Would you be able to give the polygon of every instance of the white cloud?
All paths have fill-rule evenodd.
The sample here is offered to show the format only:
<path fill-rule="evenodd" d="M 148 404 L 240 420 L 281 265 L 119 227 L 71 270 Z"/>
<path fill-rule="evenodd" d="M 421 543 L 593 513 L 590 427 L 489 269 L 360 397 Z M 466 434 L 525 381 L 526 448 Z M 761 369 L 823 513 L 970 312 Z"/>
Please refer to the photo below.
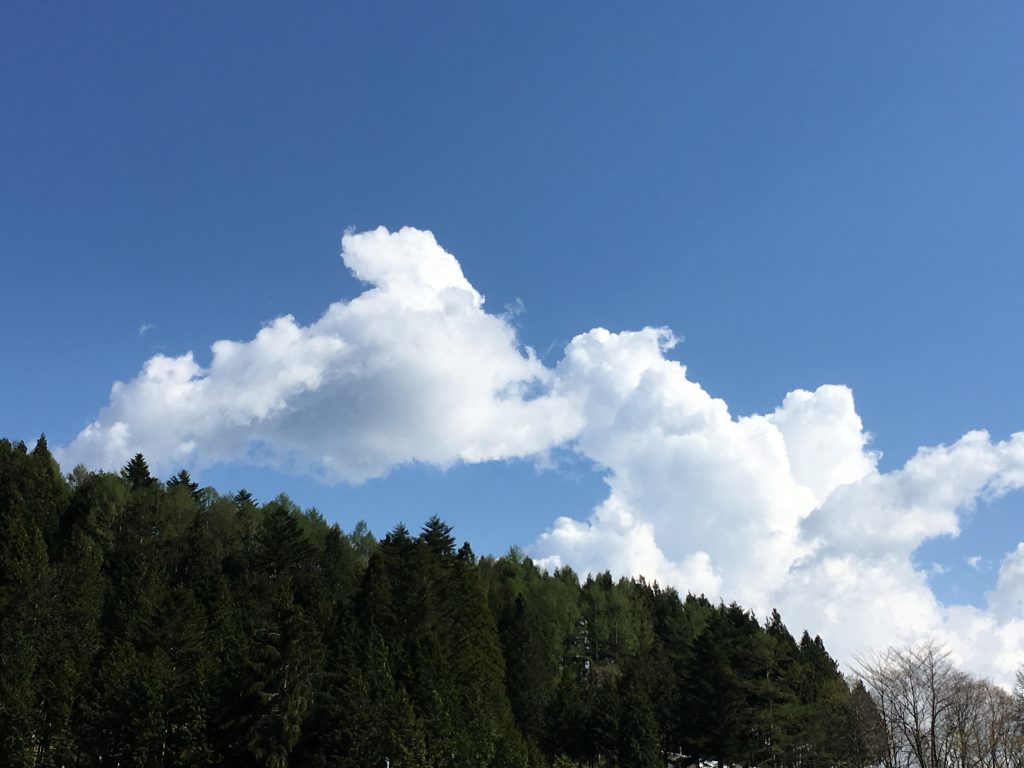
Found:
<path fill-rule="evenodd" d="M 1024 619 L 1024 543 L 1020 543 L 1015 549 L 1005 556 L 1000 566 L 996 584 L 993 591 L 989 593 L 989 603 L 995 615 L 1005 620 L 1016 618 Z"/>
<path fill-rule="evenodd" d="M 940 604 L 927 584 L 927 570 L 913 567 L 912 552 L 925 541 L 938 536 L 957 536 L 963 516 L 972 512 L 977 502 L 1019 487 L 1024 432 L 1002 442 L 992 442 L 986 432 L 970 432 L 952 445 L 921 449 L 899 470 L 883 474 L 874 472 L 859 482 L 838 488 L 801 526 L 804 534 L 815 542 L 813 555 L 792 568 L 794 589 L 779 596 L 780 609 L 814 628 L 817 604 L 832 605 L 821 633 L 844 660 L 872 648 L 928 637 L 947 643 L 957 657 L 970 668 L 1006 684 L 1012 681 L 1015 668 L 1024 662 L 1024 635 L 1014 629 L 1014 623 L 1024 617 L 1019 609 L 1024 592 L 1024 579 L 1018 579 L 1013 554 L 1004 563 L 996 591 L 990 595 L 987 610 Z M 846 580 L 834 577 L 839 570 L 849 575 Z"/>
<path fill-rule="evenodd" d="M 617 333 L 598 328 L 575 337 L 552 368 L 519 344 L 512 322 L 518 309 L 491 315 L 455 260 L 426 231 L 382 229 L 344 237 L 342 259 L 368 289 L 353 300 L 331 305 L 320 319 L 305 327 L 289 316 L 276 319 L 248 341 L 217 341 L 207 368 L 191 354 L 152 357 L 134 379 L 113 386 L 109 405 L 58 455 L 63 463 L 115 468 L 140 449 L 158 470 L 236 460 L 273 464 L 332 480 L 359 481 L 387 473 L 395 465 L 416 461 L 440 465 L 542 455 L 555 446 L 568 445 L 603 469 L 609 496 L 584 519 L 560 518 L 538 538 L 533 552 L 548 565 L 571 564 L 579 573 L 608 569 L 618 574 L 639 574 L 717 599 L 736 600 L 764 615 L 777 606 L 791 627 L 821 633 L 830 649 L 848 663 L 856 653 L 926 635 L 945 641 L 964 663 L 1005 683 L 1024 658 L 1024 545 L 1006 557 L 986 608 L 941 605 L 930 589 L 926 571 L 914 565 L 913 552 L 931 537 L 958 535 L 962 520 L 979 502 L 1024 486 L 1024 433 L 996 443 L 984 431 L 970 432 L 952 444 L 922 449 L 899 470 L 881 473 L 848 387 L 835 384 L 790 392 L 772 413 L 739 416 L 688 377 L 685 366 L 665 356 L 677 340 L 666 328 Z"/>
<path fill-rule="evenodd" d="M 751 605 L 761 606 L 802 550 L 797 523 L 815 507 L 815 492 L 792 479 L 784 436 L 768 417 L 732 418 L 724 401 L 714 398 L 687 378 L 684 366 L 663 356 L 675 340 L 664 328 L 616 334 L 598 328 L 572 340 L 557 368 L 555 391 L 579 405 L 585 422 L 576 443 L 577 450 L 607 468 L 610 497 L 604 505 L 621 511 L 615 519 L 618 527 L 624 510 L 641 526 L 650 526 L 663 558 L 651 557 L 643 573 L 666 581 L 683 584 L 673 570 L 702 557 L 702 570 L 725 589 L 723 596 Z M 537 543 L 540 555 L 554 554 L 560 544 L 574 538 L 564 518 Z M 608 518 L 597 514 L 590 522 L 592 541 L 602 541 Z M 605 567 L 628 573 L 640 572 L 635 560 L 619 563 L 604 557 Z M 846 457 L 823 455 L 821 461 L 833 471 Z M 756 548 L 763 554 L 755 560 L 732 555 Z M 579 546 L 575 546 L 576 559 L 586 559 Z M 833 396 L 828 389 L 820 397 Z"/>
<path fill-rule="evenodd" d="M 976 556 L 971 556 L 966 559 L 967 564 L 972 568 L 976 570 L 980 570 L 983 560 L 983 558 L 979 555 L 974 555 Z"/>
<path fill-rule="evenodd" d="M 393 234 L 382 229 L 344 236 L 342 259 L 369 288 L 354 300 L 332 304 L 318 321 L 303 327 L 290 316 L 277 318 L 248 342 L 221 340 L 212 344 L 212 363 L 203 369 L 190 352 L 178 357 L 154 356 L 134 380 L 114 384 L 109 405 L 59 456 L 63 463 L 116 469 L 138 450 L 157 468 L 167 470 L 185 462 L 198 467 L 220 461 L 245 459 L 313 472 L 329 480 L 359 481 L 384 474 L 396 465 L 417 460 L 445 466 L 457 461 L 474 462 L 534 454 L 571 437 L 580 426 L 574 409 L 559 396 L 540 392 L 552 376 L 529 349 L 521 349 L 512 326 L 483 309 L 484 298 L 468 283 L 454 257 L 442 250 L 430 233 L 407 228 Z"/>
<path fill-rule="evenodd" d="M 686 589 L 737 600 L 763 615 L 776 606 L 791 625 L 822 634 L 831 650 L 848 663 L 860 652 L 929 635 L 946 642 L 970 667 L 1006 683 L 1024 656 L 1023 634 L 1014 623 L 1024 615 L 1024 547 L 1005 562 L 988 612 L 941 605 L 926 581 L 933 567 L 915 568 L 912 555 L 924 541 L 939 536 L 957 536 L 961 519 L 981 501 L 1022 486 L 1024 433 L 994 444 L 983 431 L 970 432 L 952 445 L 923 448 L 898 471 L 881 473 L 848 388 L 834 385 L 789 393 L 773 414 L 738 417 L 686 376 L 685 367 L 664 357 L 673 339 L 664 329 L 614 335 L 600 328 L 573 339 L 556 371 L 555 391 L 580 404 L 585 424 L 575 443 L 577 450 L 606 467 L 610 496 L 586 521 L 561 518 L 537 540 L 535 550 L 545 563 L 572 562 L 625 574 L 645 574 Z"/>
<path fill-rule="evenodd" d="M 793 479 L 811 490 L 819 503 L 841 485 L 858 481 L 872 472 L 879 457 L 879 453 L 865 449 L 869 438 L 854 407 L 852 394 L 847 387 L 825 384 L 812 393 L 804 390 L 795 390 L 785 396 L 782 406 L 775 410 L 768 418 L 781 432 L 785 442 Z"/>

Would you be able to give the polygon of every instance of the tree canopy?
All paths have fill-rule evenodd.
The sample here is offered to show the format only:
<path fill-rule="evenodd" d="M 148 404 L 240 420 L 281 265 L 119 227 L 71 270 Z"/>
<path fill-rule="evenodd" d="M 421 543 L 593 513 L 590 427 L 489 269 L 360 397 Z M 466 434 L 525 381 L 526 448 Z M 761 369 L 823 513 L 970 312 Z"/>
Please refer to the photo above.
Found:
<path fill-rule="evenodd" d="M 0 443 L 0 766 L 342 766 L 543 768 L 550 766 L 665 766 L 665 762 L 855 768 L 879 761 L 878 716 L 865 689 L 844 679 L 818 637 L 795 640 L 775 612 L 763 622 L 737 604 L 718 604 L 643 581 L 596 573 L 581 581 L 569 567 L 546 573 L 515 548 L 503 557 L 477 557 L 443 520 L 432 516 L 418 533 L 399 523 L 378 542 L 361 521 L 347 533 L 314 510 L 302 510 L 284 495 L 262 505 L 245 490 L 227 494 L 199 488 L 184 468 L 165 484 L 154 478 L 140 453 L 116 475 L 76 469 L 66 480 L 41 439 L 30 453 L 23 444 Z"/>

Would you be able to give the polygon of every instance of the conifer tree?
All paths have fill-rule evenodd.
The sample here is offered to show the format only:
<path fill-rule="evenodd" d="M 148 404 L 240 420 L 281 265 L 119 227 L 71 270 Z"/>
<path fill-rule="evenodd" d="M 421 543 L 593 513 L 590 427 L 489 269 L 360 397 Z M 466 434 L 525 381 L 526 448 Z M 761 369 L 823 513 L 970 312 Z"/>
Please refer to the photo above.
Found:
<path fill-rule="evenodd" d="M 528 768 L 662 765 L 674 751 L 695 759 L 786 768 L 862 768 L 881 759 L 886 744 L 884 722 L 865 687 L 845 682 L 820 639 L 805 634 L 797 645 L 775 611 L 763 626 L 738 605 L 720 605 L 605 572 L 581 581 L 568 566 L 546 574 L 514 546 L 503 558 L 477 558 L 467 543 L 457 550 L 451 527 L 434 515 L 415 538 L 400 523 L 379 544 L 362 522 L 347 536 L 315 509 L 302 510 L 284 494 L 261 508 L 247 491 L 224 497 L 197 487 L 184 469 L 162 486 L 137 454 L 118 475 L 77 469 L 66 482 L 41 436 L 34 449 L 0 440 L 0 766 L 54 768 L 59 765 L 379 767 L 387 758 L 393 768 Z M 998 747 L 1016 764 L 1010 735 Z M 993 713 L 1006 703 L 992 694 Z"/>
<path fill-rule="evenodd" d="M 39 765 L 70 765 L 76 761 L 78 735 L 76 710 L 81 701 L 81 692 L 88 682 L 91 668 L 99 647 L 99 624 L 104 595 L 103 562 L 101 549 L 82 528 L 75 528 L 62 546 L 59 559 L 54 565 L 55 592 L 58 598 L 41 647 L 41 683 L 38 718 L 39 738 Z"/>
<path fill-rule="evenodd" d="M 312 610 L 315 560 L 313 548 L 300 528 L 290 505 L 273 502 L 264 521 L 255 556 L 253 594 L 258 600 L 251 613 L 251 641 L 243 688 L 244 713 L 239 723 L 245 748 L 256 762 L 269 768 L 283 768 L 288 765 L 290 752 L 300 740 L 303 722 L 312 709 L 315 682 L 320 672 L 323 650 Z"/>
<path fill-rule="evenodd" d="M 420 540 L 425 546 L 428 552 L 445 561 L 450 561 L 455 555 L 455 538 L 451 535 L 452 527 L 443 522 L 438 516 L 434 515 L 425 523 L 420 536 Z"/>
<path fill-rule="evenodd" d="M 643 659 L 637 659 L 624 674 L 620 683 L 619 707 L 617 727 L 618 742 L 617 747 L 617 765 L 621 768 L 659 768 L 665 763 L 661 756 L 658 727 L 650 694 L 652 681 L 647 678 L 648 672 Z"/>
<path fill-rule="evenodd" d="M 186 469 L 182 468 L 179 473 L 167 481 L 167 486 L 168 490 L 178 487 L 181 487 L 188 491 L 194 501 L 199 501 L 202 496 L 198 483 L 194 482 Z"/>
<path fill-rule="evenodd" d="M 150 486 L 156 482 L 150 473 L 149 467 L 142 453 L 138 453 L 121 469 L 121 475 L 132 491 Z"/>
<path fill-rule="evenodd" d="M 24 499 L 29 502 L 35 521 L 43 535 L 48 547 L 52 551 L 56 544 L 61 516 L 70 495 L 70 489 L 67 482 L 61 475 L 59 466 L 49 450 L 45 434 L 41 434 L 29 456 L 28 460 L 25 464 L 22 480 L 22 494 Z"/>
<path fill-rule="evenodd" d="M 456 716 L 459 724 L 459 738 L 456 747 L 456 764 L 501 767 L 524 766 L 526 758 L 525 747 L 515 727 L 511 709 L 505 694 L 505 666 L 495 624 L 487 605 L 486 596 L 475 565 L 475 558 L 469 545 L 465 543 L 458 553 L 446 593 L 450 614 L 448 625 L 451 631 L 448 663 L 452 670 L 458 695 Z"/>
<path fill-rule="evenodd" d="M 249 491 L 243 488 L 236 493 L 233 497 L 234 504 L 240 508 L 247 505 L 256 506 L 257 502 L 256 500 Z"/>
<path fill-rule="evenodd" d="M 52 694 L 53 684 L 45 653 L 51 623 L 59 617 L 59 605 L 55 602 L 54 579 L 47 543 L 55 546 L 59 520 L 68 495 L 67 487 L 41 436 L 34 450 L 30 454 L 24 444 L 0 440 L 0 765 L 31 765 L 35 760 L 51 727 L 49 706 L 39 704 Z"/>
<path fill-rule="evenodd" d="M 0 541 L 0 662 L 0 766 L 30 766 L 36 749 L 37 715 L 36 703 L 40 693 L 40 682 L 37 674 L 41 660 L 40 653 L 46 633 L 46 624 L 52 608 L 50 601 L 52 577 L 42 533 L 38 527 L 31 524 L 31 518 L 18 493 L 12 497 L 7 494 L 0 512 L 0 528 L 4 533 Z"/>

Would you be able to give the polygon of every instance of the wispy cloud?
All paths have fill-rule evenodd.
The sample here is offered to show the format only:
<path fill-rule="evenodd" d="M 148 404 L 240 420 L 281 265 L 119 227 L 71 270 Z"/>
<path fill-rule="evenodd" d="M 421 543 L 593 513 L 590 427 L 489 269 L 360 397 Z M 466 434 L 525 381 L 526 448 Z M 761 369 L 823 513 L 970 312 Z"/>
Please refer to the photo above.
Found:
<path fill-rule="evenodd" d="M 525 312 L 525 305 L 521 298 L 516 297 L 514 301 L 506 305 L 502 314 L 501 313 L 501 318 L 510 323 Z"/>

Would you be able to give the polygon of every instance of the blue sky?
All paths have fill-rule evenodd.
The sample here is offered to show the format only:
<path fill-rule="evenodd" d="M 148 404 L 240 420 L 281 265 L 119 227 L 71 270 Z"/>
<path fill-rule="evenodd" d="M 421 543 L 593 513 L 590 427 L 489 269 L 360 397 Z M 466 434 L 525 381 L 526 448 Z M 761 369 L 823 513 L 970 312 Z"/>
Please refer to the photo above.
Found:
<path fill-rule="evenodd" d="M 131 381 L 150 357 L 194 352 L 199 367 L 211 364 L 210 344 L 219 339 L 248 340 L 280 314 L 311 324 L 335 301 L 353 299 L 367 289 L 338 258 L 342 232 L 409 226 L 432 231 L 495 316 L 521 301 L 524 310 L 508 320 L 546 369 L 555 369 L 573 337 L 600 326 L 617 332 L 667 325 L 684 341 L 664 354 L 737 416 L 771 413 L 791 390 L 846 384 L 883 474 L 901 468 L 920 446 L 951 445 L 971 429 L 988 429 L 994 445 L 1024 427 L 1021 336 L 1024 233 L 1024 10 L 1019 5 L 650 3 L 641 10 L 602 2 L 555 5 L 307 3 L 298 8 L 252 3 L 105 4 L 11 2 L 0 7 L 0 297 L 8 319 L 0 348 L 0 434 L 30 440 L 44 430 L 54 445 L 68 446 L 109 401 L 113 381 Z M 324 484 L 306 474 L 227 460 L 195 471 L 202 481 L 224 490 L 246 486 L 265 499 L 283 490 L 348 527 L 362 516 L 378 533 L 440 513 L 482 553 L 533 545 L 561 514 L 583 522 L 609 494 L 608 474 L 569 441 L 539 467 L 534 454 L 486 463 L 400 466 L 362 484 Z M 1024 537 L 1020 493 L 992 501 L 983 493 L 959 511 L 960 537 L 928 534 L 912 555 L 940 602 L 985 606 L 1002 560 Z"/>

